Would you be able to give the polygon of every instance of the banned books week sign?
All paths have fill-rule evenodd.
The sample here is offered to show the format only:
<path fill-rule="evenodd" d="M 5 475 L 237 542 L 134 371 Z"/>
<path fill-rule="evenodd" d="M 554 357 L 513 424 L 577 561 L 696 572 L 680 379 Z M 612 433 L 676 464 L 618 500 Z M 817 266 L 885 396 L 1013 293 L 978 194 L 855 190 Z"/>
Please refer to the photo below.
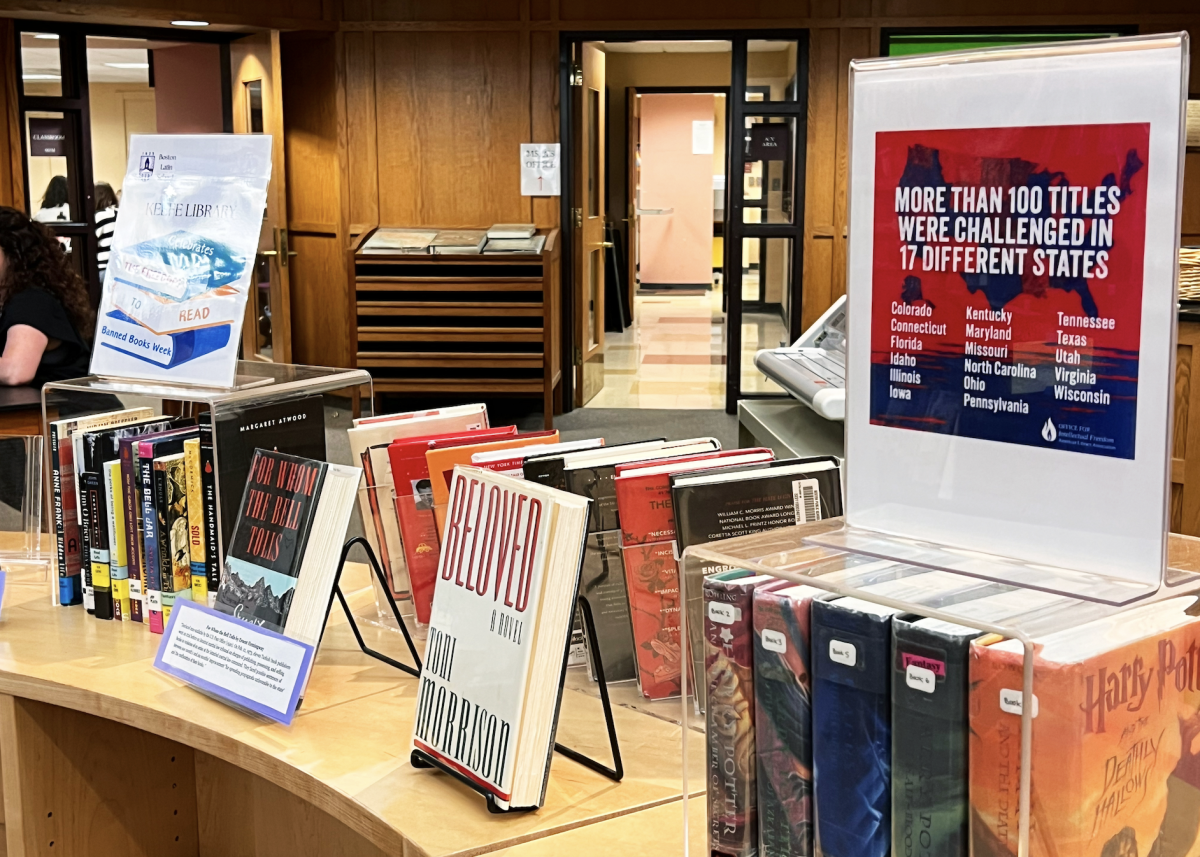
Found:
<path fill-rule="evenodd" d="M 1188 60 L 1186 33 L 853 62 L 848 269 L 847 521 L 855 526 L 1057 567 L 1106 574 L 1157 589 L 1164 569 L 1183 122 Z"/>

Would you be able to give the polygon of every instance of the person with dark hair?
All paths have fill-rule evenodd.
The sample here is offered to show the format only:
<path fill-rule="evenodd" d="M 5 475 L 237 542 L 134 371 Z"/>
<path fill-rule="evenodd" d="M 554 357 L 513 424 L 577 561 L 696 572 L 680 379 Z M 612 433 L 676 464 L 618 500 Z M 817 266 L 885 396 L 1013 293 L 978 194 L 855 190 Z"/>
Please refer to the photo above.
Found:
<path fill-rule="evenodd" d="M 55 175 L 49 182 L 42 199 L 41 207 L 32 218 L 39 222 L 69 221 L 70 217 L 67 179 L 61 175 Z"/>
<path fill-rule="evenodd" d="M 90 354 L 89 343 L 94 327 L 94 313 L 91 309 L 85 284 L 73 270 L 59 242 L 49 229 L 14 208 L 0 206 L 0 385 L 40 385 L 50 381 L 87 376 Z"/>
<path fill-rule="evenodd" d="M 95 212 L 96 234 L 98 239 L 97 264 L 102 281 L 110 258 L 112 241 L 115 230 L 118 206 L 118 199 L 110 184 L 103 182 L 98 182 L 95 187 Z"/>

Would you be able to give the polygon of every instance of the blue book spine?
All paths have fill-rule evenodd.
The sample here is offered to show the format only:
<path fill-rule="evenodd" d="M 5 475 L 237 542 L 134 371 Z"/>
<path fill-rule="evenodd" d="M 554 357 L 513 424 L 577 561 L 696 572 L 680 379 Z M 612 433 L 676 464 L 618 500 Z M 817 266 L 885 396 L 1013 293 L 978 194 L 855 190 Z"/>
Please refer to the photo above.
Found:
<path fill-rule="evenodd" d="M 833 603 L 818 601 L 812 603 L 813 723 L 813 749 L 818 851 L 827 857 L 888 857 L 891 843 L 891 712 L 890 689 L 891 617 L 865 613 Z"/>

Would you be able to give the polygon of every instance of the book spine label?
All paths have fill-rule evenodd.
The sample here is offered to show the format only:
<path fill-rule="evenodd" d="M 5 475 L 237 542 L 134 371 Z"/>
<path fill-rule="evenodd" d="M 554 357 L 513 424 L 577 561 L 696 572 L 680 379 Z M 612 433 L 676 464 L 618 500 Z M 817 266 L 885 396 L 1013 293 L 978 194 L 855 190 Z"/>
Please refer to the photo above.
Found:
<path fill-rule="evenodd" d="M 639 686 L 643 697 L 650 699 L 662 699 L 679 696 L 682 685 L 678 567 L 674 558 L 674 542 L 640 544 L 624 547 L 622 551 L 630 608 Z"/>
<path fill-rule="evenodd" d="M 192 600 L 197 603 L 208 605 L 208 582 L 205 549 L 206 551 L 204 516 L 203 512 L 199 437 L 184 442 L 187 502 L 186 511 Z"/>
<path fill-rule="evenodd" d="M 749 857 L 756 851 L 757 838 L 754 730 L 754 681 L 752 663 L 752 590 L 744 585 L 706 580 L 703 591 L 705 609 L 704 626 L 705 673 L 707 688 L 706 726 L 708 745 L 708 828 L 710 852 L 731 857 Z"/>
<path fill-rule="evenodd" d="M 123 444 L 120 449 L 121 483 L 124 507 L 130 609 L 129 620 L 138 623 L 144 623 L 144 579 L 140 491 L 137 478 L 135 460 L 136 442 Z"/>
<path fill-rule="evenodd" d="M 753 600 L 755 692 L 755 737 L 757 760 L 757 787 L 760 857 L 810 857 L 814 854 L 813 833 L 812 694 L 810 676 L 810 599 L 795 599 L 759 589 Z"/>
<path fill-rule="evenodd" d="M 202 503 L 205 546 L 205 557 L 207 584 L 207 602 L 210 607 L 214 606 L 221 579 L 221 558 L 219 554 L 217 526 L 217 501 L 212 432 L 211 424 L 200 424 L 200 458 Z"/>
<path fill-rule="evenodd" d="M 812 608 L 813 703 L 813 748 L 815 769 L 821 773 L 815 783 L 817 834 L 816 848 L 829 857 L 887 857 L 891 847 L 891 779 L 890 616 L 882 618 L 815 601 Z"/>
<path fill-rule="evenodd" d="M 153 633 L 163 634 L 163 626 L 159 548 L 159 530 L 155 504 L 155 484 L 152 458 L 150 456 L 151 449 L 140 450 L 138 465 L 142 502 L 144 558 L 145 579 L 143 583 L 146 612 L 145 618 Z"/>

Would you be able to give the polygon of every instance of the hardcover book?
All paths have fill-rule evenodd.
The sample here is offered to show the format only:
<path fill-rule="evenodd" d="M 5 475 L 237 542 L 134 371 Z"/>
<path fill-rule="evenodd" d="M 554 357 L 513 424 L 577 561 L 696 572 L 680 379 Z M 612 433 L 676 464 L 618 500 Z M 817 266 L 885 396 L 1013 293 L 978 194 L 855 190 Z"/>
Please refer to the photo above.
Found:
<path fill-rule="evenodd" d="M 814 854 L 813 839 L 814 814 L 812 740 L 812 695 L 810 638 L 811 602 L 827 594 L 815 587 L 799 585 L 775 590 L 758 588 L 753 595 L 756 776 L 760 857 L 810 857 Z"/>
<path fill-rule="evenodd" d="M 586 640 L 588 646 L 596 646 L 607 682 L 631 681 L 637 677 L 637 667 L 634 650 L 630 603 L 626 585 L 618 532 L 589 533 L 586 543 L 580 585 L 580 594 L 587 599 L 592 612 L 598 640 Z"/>
<path fill-rule="evenodd" d="M 565 468 L 570 455 L 572 461 L 583 461 L 589 454 L 602 452 L 607 453 L 618 451 L 633 453 L 643 450 L 658 450 L 669 444 L 663 437 L 649 440 L 631 443 L 607 445 L 600 450 L 586 450 L 579 453 L 548 453 L 527 456 L 523 464 L 523 475 L 526 480 L 560 490 L 566 490 Z"/>
<path fill-rule="evenodd" d="M 1121 857 L 1129 855 L 1186 855 L 1194 853 L 1200 828 L 1200 608 L 1193 594 L 1134 608 L 1061 632 L 1035 637 L 1029 855 L 1033 857 Z M 1023 648 L 1017 640 L 996 641 L 993 635 L 972 643 L 969 693 L 970 747 L 971 854 L 977 857 L 1006 857 L 1017 854 L 1019 811 L 1019 765 L 1023 678 Z"/>
<path fill-rule="evenodd" d="M 393 495 L 394 485 L 388 458 L 388 446 L 396 440 L 421 436 L 470 431 L 489 427 L 486 405 L 473 404 L 448 408 L 384 415 L 356 420 L 353 427 L 347 431 L 353 463 L 362 467 L 364 487 L 368 489 L 360 493 L 359 503 L 365 534 L 382 567 L 393 597 L 400 601 L 411 601 L 410 585 L 396 515 L 386 506 Z"/>
<path fill-rule="evenodd" d="M 550 444 L 538 444 L 513 451 L 505 450 L 498 450 L 473 454 L 470 463 L 475 466 L 518 477 L 524 478 L 524 461 L 534 456 L 564 454 L 572 452 L 604 447 L 604 438 L 591 438 Z"/>
<path fill-rule="evenodd" d="M 315 646 L 319 641 L 333 593 L 340 553 L 362 470 L 264 450 L 255 452 L 215 603 L 219 611 Z"/>
<path fill-rule="evenodd" d="M 72 438 L 76 433 L 116 426 L 149 418 L 153 413 L 150 408 L 134 408 L 85 417 L 60 420 L 49 423 L 49 440 L 51 463 L 51 488 L 59 583 L 58 602 L 62 607 L 82 603 L 83 593 L 81 571 L 84 563 L 80 530 L 78 492 Z"/>
<path fill-rule="evenodd" d="M 681 473 L 671 475 L 671 489 L 679 554 L 690 546 L 842 515 L 841 476 L 837 458 L 821 457 L 781 460 L 764 464 L 722 468 L 696 473 Z M 681 572 L 687 575 L 689 643 L 695 674 L 702 674 L 702 578 L 728 569 L 719 565 L 690 557 L 683 560 Z"/>
<path fill-rule="evenodd" d="M 703 629 L 707 691 L 706 730 L 708 745 L 708 829 L 710 854 L 731 857 L 749 857 L 757 852 L 755 705 L 753 653 L 753 593 L 759 587 L 782 588 L 791 584 L 768 575 L 753 576 L 741 570 L 711 576 L 703 582 L 703 599 L 705 607 Z"/>
<path fill-rule="evenodd" d="M 323 397 L 316 394 L 278 402 L 223 411 L 214 424 L 215 443 L 219 451 L 220 470 L 217 475 L 220 530 L 223 548 L 227 552 L 251 462 L 256 449 L 273 450 L 292 455 L 321 460 L 326 458 Z"/>
<path fill-rule="evenodd" d="M 158 497 L 154 466 L 155 458 L 182 453 L 184 440 L 200 432 L 198 426 L 158 433 L 139 439 L 135 449 L 134 458 L 137 467 L 142 527 L 142 556 L 143 622 L 149 624 L 151 632 L 161 634 L 164 629 L 162 574 L 164 554 L 170 554 L 170 533 L 162 529 L 158 514 Z"/>
<path fill-rule="evenodd" d="M 188 526 L 186 464 L 183 452 L 152 459 L 154 479 L 155 509 L 158 537 L 159 582 L 161 597 L 162 620 L 165 625 L 169 620 L 175 601 L 179 599 L 191 600 L 191 574 Z"/>
<path fill-rule="evenodd" d="M 400 540 L 409 580 L 414 611 L 418 622 L 424 625 L 428 624 L 440 552 L 440 536 L 435 515 L 427 453 L 434 442 L 448 446 L 477 444 L 486 440 L 516 436 L 515 425 L 462 432 L 419 436 L 395 441 L 386 448 L 395 492 L 392 512 L 398 521 Z"/>
<path fill-rule="evenodd" d="M 813 714 L 813 750 L 815 781 L 816 846 L 825 857 L 887 857 L 891 848 L 891 722 L 890 679 L 891 619 L 899 610 L 852 598 L 812 602 Z"/>
<path fill-rule="evenodd" d="M 493 796 L 500 807 L 532 808 L 543 803 L 553 749 L 586 530 L 587 500 L 522 480 L 462 465 L 454 471 L 450 507 L 433 604 L 425 665 L 417 689 L 413 749 Z M 458 707 L 458 718 L 446 718 L 447 705 Z"/>

